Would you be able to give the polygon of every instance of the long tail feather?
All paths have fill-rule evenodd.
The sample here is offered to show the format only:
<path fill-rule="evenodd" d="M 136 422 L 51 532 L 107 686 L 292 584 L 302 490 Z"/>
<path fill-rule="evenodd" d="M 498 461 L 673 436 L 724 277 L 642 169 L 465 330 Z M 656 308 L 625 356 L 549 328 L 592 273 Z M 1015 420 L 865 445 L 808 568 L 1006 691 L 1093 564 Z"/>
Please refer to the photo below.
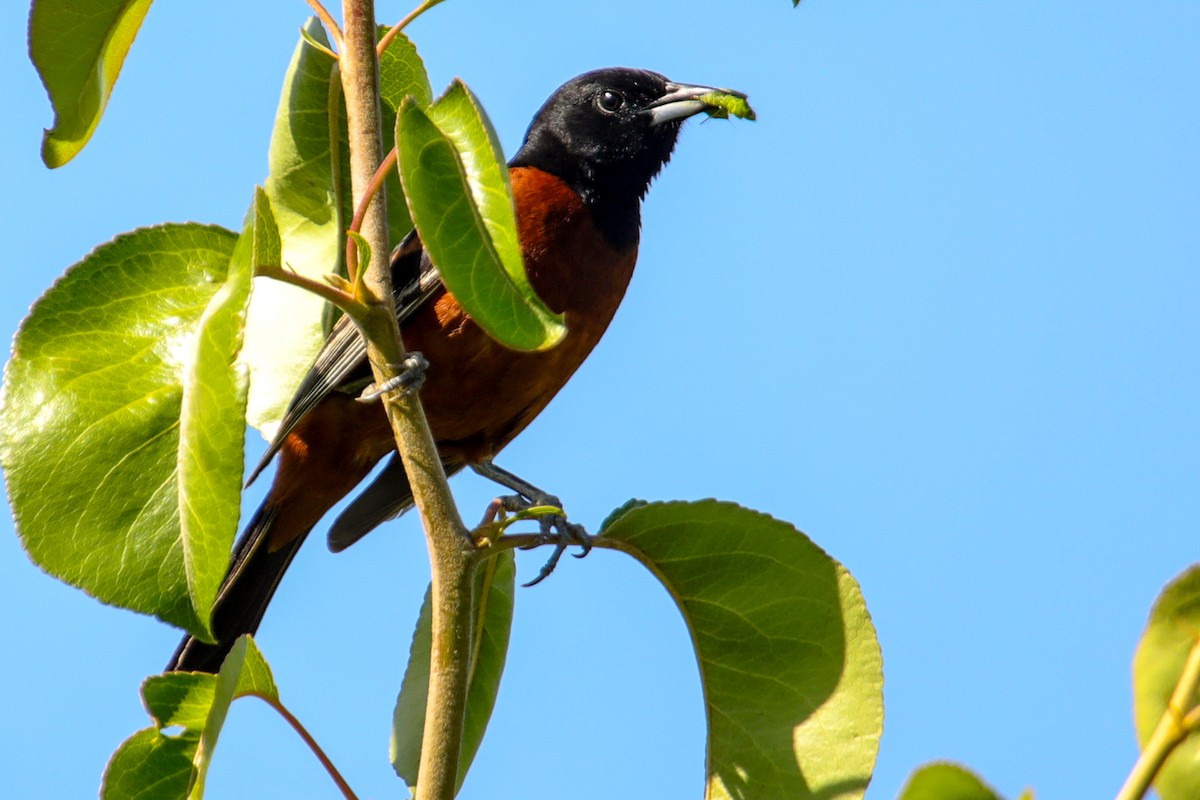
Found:
<path fill-rule="evenodd" d="M 210 644 L 191 636 L 185 636 L 167 667 L 167 671 L 188 671 L 217 672 L 236 639 L 243 634 L 254 634 L 284 573 L 307 535 L 297 536 L 279 549 L 272 551 L 267 545 L 269 531 L 275 515 L 265 503 L 255 514 L 238 542 L 230 570 L 213 609 L 213 629 L 218 642 Z"/>

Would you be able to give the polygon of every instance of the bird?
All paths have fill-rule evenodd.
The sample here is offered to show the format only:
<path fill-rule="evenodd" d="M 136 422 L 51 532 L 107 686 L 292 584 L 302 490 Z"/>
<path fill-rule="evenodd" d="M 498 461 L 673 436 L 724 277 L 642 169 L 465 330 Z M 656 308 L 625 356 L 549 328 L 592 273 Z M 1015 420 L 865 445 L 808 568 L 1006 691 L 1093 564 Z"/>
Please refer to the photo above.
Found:
<path fill-rule="evenodd" d="M 651 183 L 671 157 L 685 119 L 714 109 L 711 87 L 673 82 L 656 72 L 621 67 L 595 70 L 575 77 L 556 90 L 534 116 L 520 148 L 508 164 L 520 244 L 530 284 L 543 303 L 566 319 L 566 335 L 555 347 L 539 352 L 512 351 L 491 338 L 448 291 L 414 230 L 393 252 L 391 264 L 394 297 L 404 345 L 427 362 L 419 395 L 447 475 L 469 466 L 533 502 L 553 498 L 493 463 L 495 455 L 529 425 L 573 375 L 604 334 L 626 292 L 636 262 L 641 230 L 641 204 Z M 364 340 L 345 316 L 332 331 L 297 390 L 252 480 L 278 454 L 279 461 L 271 488 L 239 538 L 211 614 L 215 644 L 185 635 L 166 670 L 216 672 L 238 636 L 255 633 L 286 569 L 311 530 L 332 506 L 355 489 L 384 457 L 390 461 L 332 524 L 329 547 L 338 552 L 412 505 L 412 494 L 381 403 L 360 403 L 358 396 L 371 380 Z"/>

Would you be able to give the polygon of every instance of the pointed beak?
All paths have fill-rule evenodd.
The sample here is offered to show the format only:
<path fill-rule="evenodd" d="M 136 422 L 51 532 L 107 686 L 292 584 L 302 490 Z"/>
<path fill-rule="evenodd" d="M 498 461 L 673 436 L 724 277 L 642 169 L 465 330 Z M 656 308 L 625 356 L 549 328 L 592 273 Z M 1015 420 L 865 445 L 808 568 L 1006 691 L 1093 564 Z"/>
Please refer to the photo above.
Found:
<path fill-rule="evenodd" d="M 715 107 L 699 98 L 715 93 L 725 93 L 729 91 L 706 86 L 668 83 L 666 94 L 648 105 L 646 110 L 651 116 L 651 126 L 657 126 L 670 121 L 684 119 Z"/>

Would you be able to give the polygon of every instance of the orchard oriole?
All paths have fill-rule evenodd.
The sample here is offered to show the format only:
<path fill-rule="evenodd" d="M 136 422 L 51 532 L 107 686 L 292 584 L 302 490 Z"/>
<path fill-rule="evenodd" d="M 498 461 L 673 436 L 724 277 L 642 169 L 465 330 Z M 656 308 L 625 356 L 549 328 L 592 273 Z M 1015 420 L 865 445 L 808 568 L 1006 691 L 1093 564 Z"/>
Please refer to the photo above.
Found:
<path fill-rule="evenodd" d="M 585 73 L 560 87 L 535 115 L 520 149 L 509 164 L 519 236 L 530 284 L 546 305 L 565 316 L 567 335 L 558 345 L 544 352 L 513 352 L 489 337 L 447 291 L 414 233 L 393 254 L 391 276 L 404 345 L 428 359 L 428 373 L 420 395 L 447 474 L 469 465 L 534 501 L 538 490 L 492 464 L 491 459 L 535 418 L 577 369 L 602 336 L 623 297 L 635 265 L 640 229 L 640 203 L 652 180 L 669 160 L 684 119 L 713 107 L 702 99 L 712 88 L 678 84 L 650 71 L 616 68 Z M 185 637 L 167 669 L 216 672 L 237 636 L 255 631 L 281 577 L 308 533 L 334 504 L 356 487 L 379 461 L 390 454 L 390 463 L 335 521 L 329 535 L 330 548 L 338 551 L 413 504 L 410 489 L 382 407 L 356 401 L 356 392 L 371 381 L 363 341 L 352 323 L 344 317 L 331 333 L 293 399 L 278 432 L 251 479 L 278 453 L 281 457 L 271 490 L 240 538 L 212 613 L 216 644 Z"/>

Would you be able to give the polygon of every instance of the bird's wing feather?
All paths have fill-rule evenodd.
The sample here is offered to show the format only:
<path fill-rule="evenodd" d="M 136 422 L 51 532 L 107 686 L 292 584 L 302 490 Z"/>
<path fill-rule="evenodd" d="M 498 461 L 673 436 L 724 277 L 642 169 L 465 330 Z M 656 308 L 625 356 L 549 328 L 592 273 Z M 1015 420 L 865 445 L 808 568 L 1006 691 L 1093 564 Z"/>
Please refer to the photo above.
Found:
<path fill-rule="evenodd" d="M 311 368 L 301 381 L 268 448 L 247 481 L 247 485 L 254 481 L 281 448 L 287 436 L 308 413 L 333 391 L 357 392 L 371 380 L 361 374 L 366 364 L 366 344 L 357 328 L 348 316 L 343 316 L 336 324 L 320 350 Z M 393 251 L 392 259 L 393 295 L 399 320 L 401 324 L 428 300 L 442 285 L 440 276 L 414 231 Z"/>

